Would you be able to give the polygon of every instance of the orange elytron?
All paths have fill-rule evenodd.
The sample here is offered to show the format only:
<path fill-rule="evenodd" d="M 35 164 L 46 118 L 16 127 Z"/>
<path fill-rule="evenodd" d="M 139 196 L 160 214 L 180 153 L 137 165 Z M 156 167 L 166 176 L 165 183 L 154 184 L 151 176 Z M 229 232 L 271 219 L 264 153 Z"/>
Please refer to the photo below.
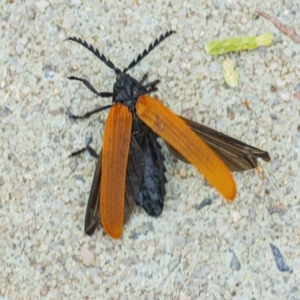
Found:
<path fill-rule="evenodd" d="M 127 222 L 135 205 L 140 205 L 151 216 L 158 217 L 163 210 L 166 181 L 164 159 L 157 137 L 160 136 L 166 143 L 171 154 L 182 161 L 193 164 L 209 183 L 219 191 L 228 201 L 232 201 L 236 195 L 236 186 L 231 171 L 243 171 L 257 167 L 257 159 L 261 158 L 266 161 L 271 161 L 267 152 L 256 148 L 197 123 L 174 114 L 158 100 L 152 98 L 148 95 L 157 90 L 158 80 L 146 83 L 147 75 L 140 82 L 130 76 L 126 72 L 135 66 L 153 49 L 174 32 L 170 31 L 158 39 L 122 71 L 116 67 L 112 62 L 86 42 L 74 37 L 67 39 L 78 43 L 87 49 L 116 73 L 116 80 L 112 92 L 99 92 L 85 79 L 72 76 L 68 79 L 80 81 L 91 91 L 99 97 L 112 97 L 113 104 L 98 108 L 81 116 L 70 116 L 75 119 L 86 118 L 95 113 L 111 107 L 105 127 L 102 150 L 99 156 L 87 143 L 86 147 L 72 154 L 76 155 L 86 150 L 98 159 L 87 206 L 85 221 L 85 231 L 88 235 L 92 234 L 100 223 L 108 235 L 114 239 L 121 238 L 123 225 Z"/>
<path fill-rule="evenodd" d="M 135 107 L 139 118 L 159 136 L 178 152 L 190 163 L 194 165 L 210 184 L 214 187 L 228 200 L 232 201 L 236 195 L 236 186 L 232 175 L 229 169 L 213 150 L 190 129 L 180 118 L 167 108 L 164 104 L 157 100 L 145 95 L 141 95 L 138 100 Z"/>
<path fill-rule="evenodd" d="M 105 127 L 102 152 L 102 173 L 100 189 L 100 214 L 103 227 L 107 234 L 116 239 L 120 237 L 122 233 L 124 213 L 124 205 L 125 185 L 127 165 L 130 144 L 132 124 L 132 118 L 131 114 L 126 106 L 116 103 L 112 107 L 108 115 Z"/>

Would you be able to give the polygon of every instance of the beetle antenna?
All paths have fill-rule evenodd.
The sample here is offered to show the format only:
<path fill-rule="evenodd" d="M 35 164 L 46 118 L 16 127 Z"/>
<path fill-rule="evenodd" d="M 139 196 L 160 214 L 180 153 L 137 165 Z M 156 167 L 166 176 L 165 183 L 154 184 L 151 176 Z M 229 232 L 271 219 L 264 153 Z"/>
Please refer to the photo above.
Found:
<path fill-rule="evenodd" d="M 90 51 L 98 58 L 107 65 L 107 66 L 115 71 L 115 73 L 119 73 L 121 71 L 117 68 L 116 68 L 114 64 L 102 54 L 100 54 L 99 50 L 94 48 L 93 46 L 88 44 L 87 42 L 82 40 L 82 39 L 74 37 L 70 37 L 66 39 L 67 41 L 70 40 L 76 42 L 84 47 Z"/>
<path fill-rule="evenodd" d="M 142 54 L 141 54 L 134 60 L 130 63 L 128 67 L 123 70 L 124 73 L 128 71 L 128 70 L 132 68 L 137 64 L 157 46 L 164 40 L 172 34 L 176 32 L 171 30 L 163 34 L 151 44 L 149 45 L 148 49 L 145 49 Z"/>

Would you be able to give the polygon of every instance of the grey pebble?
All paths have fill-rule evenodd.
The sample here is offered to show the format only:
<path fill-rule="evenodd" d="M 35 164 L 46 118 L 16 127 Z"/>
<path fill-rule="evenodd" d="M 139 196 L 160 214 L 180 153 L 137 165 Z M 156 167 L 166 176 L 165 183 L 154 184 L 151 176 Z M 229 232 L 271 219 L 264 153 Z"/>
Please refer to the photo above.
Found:
<path fill-rule="evenodd" d="M 56 67 L 50 65 L 46 65 L 43 69 L 44 73 L 44 78 L 47 79 L 53 79 L 57 77 L 58 76 L 58 72 L 56 68 Z"/>
<path fill-rule="evenodd" d="M 250 209 L 249 214 L 249 220 L 251 221 L 255 220 L 255 219 L 257 215 L 255 210 L 254 209 Z"/>
<path fill-rule="evenodd" d="M 277 171 L 275 170 L 279 169 L 280 165 L 280 161 L 279 160 L 275 160 L 274 162 L 273 160 L 272 167 L 272 172 Z"/>
<path fill-rule="evenodd" d="M 76 180 L 83 182 L 84 184 L 85 182 L 84 178 L 80 175 L 77 175 L 75 176 Z"/>
<path fill-rule="evenodd" d="M 271 113 L 273 114 L 270 114 L 271 119 L 273 120 L 277 120 L 278 119 L 276 114 L 275 113 Z"/>
<path fill-rule="evenodd" d="M 200 204 L 196 205 L 195 204 L 195 209 L 198 210 L 200 210 L 204 207 L 212 204 L 212 200 L 208 198 L 206 199 L 204 199 Z"/>
<path fill-rule="evenodd" d="M 198 270 L 196 274 L 197 277 L 200 278 L 205 276 L 206 275 L 206 271 L 205 268 L 202 268 Z"/>
<path fill-rule="evenodd" d="M 24 109 L 26 108 L 22 109 L 21 114 L 21 118 L 23 118 L 23 119 L 27 117 L 27 113 L 28 114 L 26 109 Z"/>
<path fill-rule="evenodd" d="M 230 267 L 232 270 L 239 271 L 241 269 L 241 265 L 237 257 L 233 251 L 231 250 L 229 251 L 231 251 L 233 256 L 231 261 L 230 263 Z"/>
<path fill-rule="evenodd" d="M 172 242 L 173 240 L 173 244 L 177 247 L 178 247 L 182 248 L 185 244 L 185 238 L 181 236 L 177 235 L 178 236 L 174 236 Z"/>
<path fill-rule="evenodd" d="M 20 44 L 19 43 L 16 47 L 16 53 L 17 51 L 18 55 L 21 55 L 22 54 L 24 50 L 24 46 Z"/>
<path fill-rule="evenodd" d="M 131 232 L 130 238 L 134 240 L 138 238 L 141 235 L 147 235 L 149 231 L 150 232 L 155 230 L 154 229 L 152 222 L 144 222 L 140 225 L 142 226 L 137 227 L 133 230 Z"/>
<path fill-rule="evenodd" d="M 266 54 L 266 49 L 267 51 L 266 47 L 262 47 L 264 46 L 260 47 L 259 46 L 258 52 L 260 57 L 263 58 L 264 58 Z"/>
<path fill-rule="evenodd" d="M 180 262 L 180 258 L 179 258 L 177 259 L 176 259 L 169 263 L 168 267 L 168 271 L 171 272 L 173 271 Z"/>
<path fill-rule="evenodd" d="M 287 272 L 292 273 L 293 271 L 284 261 L 283 257 L 279 249 L 274 245 L 270 243 L 270 247 L 271 247 L 275 262 L 276 262 L 277 267 L 279 271 L 283 272 Z"/>
<path fill-rule="evenodd" d="M 85 144 L 88 145 L 92 143 L 93 139 L 89 134 L 88 136 L 86 136 L 85 140 Z"/>
<path fill-rule="evenodd" d="M 54 142 L 56 142 L 56 143 L 60 141 L 60 137 L 59 136 L 55 136 L 54 138 Z"/>
<path fill-rule="evenodd" d="M 210 65 L 209 70 L 210 72 L 218 74 L 221 74 L 222 69 L 219 63 L 213 61 Z"/>
<path fill-rule="evenodd" d="M 4 106 L 3 106 L 0 111 L 0 117 L 4 118 L 7 117 L 10 113 L 11 115 L 11 111 L 8 107 Z"/>

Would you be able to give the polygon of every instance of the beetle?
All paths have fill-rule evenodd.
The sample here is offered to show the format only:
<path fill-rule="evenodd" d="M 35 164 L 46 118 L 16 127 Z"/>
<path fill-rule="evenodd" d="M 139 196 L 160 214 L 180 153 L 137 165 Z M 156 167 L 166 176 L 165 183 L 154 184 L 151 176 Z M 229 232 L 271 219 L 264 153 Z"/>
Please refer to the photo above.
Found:
<path fill-rule="evenodd" d="M 145 83 L 147 75 L 139 81 L 130 76 L 127 72 L 135 66 L 159 44 L 175 32 L 168 31 L 157 39 L 122 71 L 95 48 L 79 38 L 71 37 L 67 39 L 81 45 L 91 52 L 116 74 L 116 80 L 113 87 L 113 92 L 98 92 L 88 80 L 73 76 L 67 79 L 81 81 L 91 92 L 100 97 L 112 97 L 112 104 L 101 107 L 89 112 L 82 116 L 70 115 L 72 119 L 83 119 L 110 107 L 105 126 L 102 149 L 99 156 L 89 145 L 71 154 L 74 156 L 87 150 L 94 156 L 98 158 L 87 206 L 85 220 L 85 233 L 91 235 L 100 223 L 103 227 L 105 232 L 114 239 L 121 238 L 123 226 L 128 220 L 133 209 L 137 203 L 151 216 L 157 217 L 162 213 L 164 201 L 166 178 L 165 174 L 164 157 L 156 137 L 161 137 L 166 143 L 170 153 L 181 161 L 195 165 L 198 170 L 213 187 L 230 202 L 236 197 L 236 186 L 231 171 L 243 171 L 256 168 L 258 157 L 268 162 L 270 158 L 267 152 L 254 147 L 202 125 L 175 114 L 160 101 L 149 96 L 157 89 L 158 80 L 149 83 Z"/>

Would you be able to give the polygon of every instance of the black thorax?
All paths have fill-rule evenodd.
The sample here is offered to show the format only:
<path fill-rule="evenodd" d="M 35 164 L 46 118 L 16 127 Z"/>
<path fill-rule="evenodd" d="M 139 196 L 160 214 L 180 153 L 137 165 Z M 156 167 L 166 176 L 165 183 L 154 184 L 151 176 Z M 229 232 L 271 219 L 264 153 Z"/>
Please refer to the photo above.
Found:
<path fill-rule="evenodd" d="M 119 102 L 128 107 L 129 110 L 133 113 L 135 110 L 135 104 L 139 96 L 147 93 L 147 89 L 139 82 L 135 79 L 133 78 L 129 75 L 122 72 L 121 72 L 117 74 L 117 76 L 116 81 L 113 87 L 113 102 Z"/>

